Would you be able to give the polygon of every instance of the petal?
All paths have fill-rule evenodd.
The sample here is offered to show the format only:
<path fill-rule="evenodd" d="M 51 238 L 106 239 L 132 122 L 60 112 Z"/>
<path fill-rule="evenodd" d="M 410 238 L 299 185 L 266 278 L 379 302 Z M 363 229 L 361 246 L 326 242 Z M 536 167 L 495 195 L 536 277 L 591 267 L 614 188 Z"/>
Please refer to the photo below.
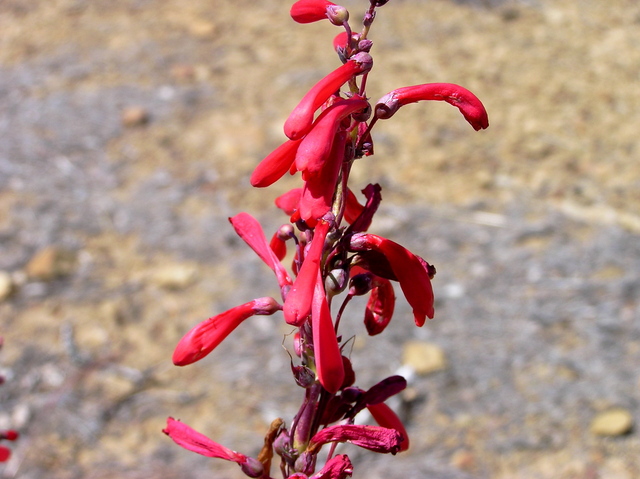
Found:
<path fill-rule="evenodd" d="M 275 199 L 275 203 L 277 207 L 285 212 L 286 214 L 291 215 L 299 209 L 299 205 L 301 196 L 302 196 L 303 188 L 295 188 Z"/>
<path fill-rule="evenodd" d="M 310 89 L 300 102 L 294 109 L 288 118 L 285 123 L 284 129 L 286 136 L 292 140 L 296 140 L 302 138 L 311 128 L 315 111 L 323 105 L 332 94 L 339 90 L 341 86 L 354 76 L 367 72 L 372 68 L 372 59 L 370 55 L 366 53 L 357 54 L 344 64 L 326 76 Z"/>
<path fill-rule="evenodd" d="M 309 444 L 308 450 L 313 452 L 317 451 L 325 444 L 331 442 L 349 442 L 363 448 L 376 452 L 394 454 L 399 451 L 402 438 L 399 432 L 394 429 L 376 426 L 362 425 L 338 425 L 325 428 L 314 435 Z"/>
<path fill-rule="evenodd" d="M 237 327 L 245 320 L 254 315 L 270 315 L 281 309 L 280 305 L 272 298 L 266 297 L 253 300 L 210 318 L 200 323 L 193 328 L 180 340 L 173 353 L 173 363 L 178 366 L 183 366 L 191 364 L 205 357 L 214 349 Z"/>
<path fill-rule="evenodd" d="M 319 172 L 323 167 L 327 159 L 330 155 L 336 134 L 342 120 L 353 113 L 368 108 L 368 102 L 362 99 L 352 98 L 352 99 L 341 101 L 326 109 L 313 124 L 313 128 L 304 138 L 301 142 L 296 154 L 295 163 L 297 170 L 303 172 L 303 180 L 309 174 L 313 175 Z"/>
<path fill-rule="evenodd" d="M 347 455 L 337 455 L 327 461 L 324 467 L 316 474 L 312 476 L 312 479 L 344 479 L 353 475 L 353 467 L 351 462 Z"/>
<path fill-rule="evenodd" d="M 366 306 L 364 321 L 368 334 L 372 336 L 381 333 L 389 323 L 393 315 L 395 304 L 395 296 L 393 287 L 390 281 L 384 278 L 376 277 L 375 286 L 371 291 L 369 300 Z"/>
<path fill-rule="evenodd" d="M 312 242 L 306 257 L 305 257 L 297 277 L 286 297 L 283 309 L 285 319 L 287 323 L 296 326 L 301 326 L 311 313 L 312 302 L 313 298 L 315 285 L 320 268 L 320 262 L 323 252 L 325 239 L 329 229 L 329 222 L 320 220 L 316 227 Z"/>
<path fill-rule="evenodd" d="M 406 451 L 409 447 L 409 438 L 405 428 L 402 422 L 392 409 L 383 402 L 376 404 L 370 404 L 366 406 L 373 418 L 379 426 L 396 430 L 402 437 L 399 452 Z"/>
<path fill-rule="evenodd" d="M 422 326 L 427 318 L 434 318 L 434 296 L 429 274 L 421 259 L 400 245 L 390 240 L 371 234 L 354 234 L 351 240 L 351 247 L 353 251 L 371 250 L 383 254 L 387 260 L 399 282 L 405 297 L 413 309 L 414 319 L 417 326 Z"/>
<path fill-rule="evenodd" d="M 229 219 L 236 232 L 276 274 L 281 289 L 292 284 L 292 281 L 283 265 L 281 263 L 277 256 L 271 248 L 258 221 L 247 213 L 241 213 Z"/>
<path fill-rule="evenodd" d="M 303 24 L 319 21 L 327 18 L 327 8 L 335 4 L 327 0 L 299 0 L 293 4 L 290 10 L 290 14 L 294 21 Z"/>
<path fill-rule="evenodd" d="M 253 187 L 267 187 L 274 183 L 287 173 L 294 162 L 297 150 L 301 140 L 292 141 L 288 140 L 277 148 L 259 163 L 253 172 L 250 181 Z"/>
<path fill-rule="evenodd" d="M 279 232 L 275 232 L 269 244 L 270 248 L 274 253 L 278 260 L 281 261 L 286 257 L 287 248 L 286 247 L 286 242 L 279 237 Z"/>
<path fill-rule="evenodd" d="M 344 366 L 332 319 L 324 290 L 322 278 L 318 271 L 317 281 L 315 287 L 312 309 L 312 325 L 316 370 L 319 380 L 322 385 L 329 393 L 334 394 L 340 390 L 345 378 Z"/>
<path fill-rule="evenodd" d="M 431 83 L 400 88 L 387 94 L 378 101 L 375 108 L 376 117 L 380 119 L 391 118 L 398 108 L 404 105 L 424 100 L 435 100 L 444 101 L 458 108 L 468 122 L 472 125 L 475 130 L 485 129 L 489 126 L 488 115 L 481 101 L 470 91 L 458 85 L 447 83 Z"/>
<path fill-rule="evenodd" d="M 367 231 L 371 224 L 373 217 L 379 206 L 382 198 L 381 195 L 381 188 L 379 184 L 370 184 L 361 192 L 366 196 L 367 201 L 360 214 L 352 223 L 351 231 L 356 232 L 360 232 Z M 349 200 L 347 196 L 347 209 Z"/>
<path fill-rule="evenodd" d="M 299 209 L 301 218 L 306 221 L 319 219 L 331 210 L 336 186 L 345 156 L 345 149 L 347 142 L 347 136 L 345 132 L 340 132 L 336 136 L 331 152 L 323 168 L 316 175 L 308 175 L 300 201 L 300 207 Z"/>

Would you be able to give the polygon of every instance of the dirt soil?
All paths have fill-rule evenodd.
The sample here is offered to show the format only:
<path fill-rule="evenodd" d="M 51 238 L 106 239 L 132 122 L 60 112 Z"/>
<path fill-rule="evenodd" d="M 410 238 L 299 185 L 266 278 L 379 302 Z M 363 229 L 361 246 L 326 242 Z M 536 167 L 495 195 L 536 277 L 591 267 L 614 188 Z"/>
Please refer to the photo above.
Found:
<path fill-rule="evenodd" d="M 0 477 L 28 479 L 132 478 L 183 479 L 243 477 L 236 466 L 183 451 L 160 432 L 167 416 L 178 417 L 221 443 L 246 454 L 256 454 L 269 423 L 277 416 L 290 420 L 302 395 L 291 379 L 282 340 L 290 331 L 278 317 L 258 317 L 243 325 L 204 362 L 184 369 L 169 362 L 175 343 L 194 323 L 255 297 L 278 294 L 271 273 L 233 233 L 226 218 L 244 210 L 258 217 L 269 234 L 287 220 L 272 207 L 272 199 L 298 182 L 290 178 L 267 190 L 252 190 L 247 180 L 255 164 L 284 140 L 282 122 L 311 84 L 339 65 L 330 43 L 339 30 L 327 23 L 297 26 L 288 16 L 289 2 L 265 1 L 3 0 L 0 6 L 0 334 L 5 339 L 1 354 L 0 425 L 21 430 L 11 461 L 0 466 Z M 371 231 L 397 240 L 436 265 L 437 318 L 418 330 L 402 300 L 387 334 L 367 338 L 356 308 L 348 325 L 356 336 L 352 357 L 361 387 L 403 369 L 403 349 L 409 341 L 423 341 L 443 352 L 447 363 L 435 373 L 412 377 L 410 389 L 395 405 L 406 421 L 413 447 L 394 458 L 343 447 L 356 464 L 354 477 L 464 479 L 631 479 L 640 477 L 640 441 L 637 427 L 621 427 L 604 435 L 596 426 L 603 413 L 617 411 L 637 426 L 640 416 L 640 6 L 636 0 L 534 0 L 511 3 L 437 0 L 393 0 L 380 9 L 372 30 L 374 65 L 367 87 L 374 100 L 396 87 L 428 82 L 450 82 L 464 85 L 480 97 L 489 111 L 491 127 L 475 133 L 453 107 L 438 103 L 411 105 L 374 129 L 376 155 L 357 164 L 353 177 L 356 188 L 376 181 L 383 186 L 383 206 Z M 348 1 L 354 26 L 367 1 Z"/>

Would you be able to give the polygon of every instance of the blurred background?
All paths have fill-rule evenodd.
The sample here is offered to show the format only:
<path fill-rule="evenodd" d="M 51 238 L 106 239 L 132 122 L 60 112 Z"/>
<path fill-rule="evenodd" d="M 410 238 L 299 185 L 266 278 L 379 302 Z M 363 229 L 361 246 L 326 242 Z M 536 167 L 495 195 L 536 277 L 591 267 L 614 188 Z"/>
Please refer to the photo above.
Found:
<path fill-rule="evenodd" d="M 169 358 L 178 339 L 197 322 L 255 297 L 278 294 L 273 275 L 234 234 L 226 218 L 245 210 L 260 219 L 268 235 L 288 220 L 273 208 L 273 198 L 299 183 L 290 177 L 265 190 L 251 189 L 248 179 L 254 166 L 284 139 L 281 124 L 309 87 L 340 64 L 330 44 L 340 30 L 327 22 L 299 26 L 288 17 L 289 1 L 139 0 L 0 1 L 0 332 L 5 344 L 0 354 L 0 428 L 16 428 L 22 433 L 9 462 L 0 465 L 0 477 L 30 479 L 243 478 L 236 465 L 197 456 L 175 445 L 161 433 L 167 416 L 179 418 L 217 441 L 246 454 L 257 454 L 270 421 L 279 416 L 290 422 L 303 394 L 291 379 L 283 337 L 291 332 L 278 316 L 249 319 L 206 360 L 186 368 L 173 367 Z M 364 332 L 361 309 L 351 308 L 346 326 L 356 336 L 351 357 L 362 388 L 401 370 L 411 378 L 409 389 L 392 404 L 406 421 L 413 447 L 394 458 L 343 447 L 356 464 L 354 477 L 465 479 L 630 479 L 640 477 L 640 444 L 636 425 L 640 417 L 640 4 L 634 0 L 558 0 L 502 1 L 392 0 L 380 9 L 372 30 L 374 66 L 366 88 L 374 101 L 396 87 L 429 82 L 459 83 L 479 96 L 489 111 L 490 129 L 476 133 L 450 105 L 434 102 L 408 106 L 374 129 L 376 154 L 354 166 L 353 190 L 380 182 L 384 201 L 371 231 L 396 240 L 436 265 L 436 319 L 417 330 L 402 299 L 388 331 L 371 339 Z M 367 1 L 346 1 L 356 30 Z"/>

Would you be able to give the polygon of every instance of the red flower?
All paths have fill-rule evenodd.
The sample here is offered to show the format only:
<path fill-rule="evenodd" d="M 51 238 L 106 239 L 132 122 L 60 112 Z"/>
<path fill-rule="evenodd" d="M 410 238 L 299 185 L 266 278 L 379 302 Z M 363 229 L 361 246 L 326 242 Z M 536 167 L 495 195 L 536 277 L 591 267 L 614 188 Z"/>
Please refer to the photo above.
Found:
<path fill-rule="evenodd" d="M 312 308 L 312 326 L 314 342 L 314 352 L 317 376 L 321 384 L 329 393 L 334 394 L 339 391 L 344 381 L 345 374 L 343 361 L 326 297 L 321 274 L 318 272 L 314 293 Z"/>
<path fill-rule="evenodd" d="M 308 451 L 313 453 L 318 451 L 325 444 L 331 442 L 348 442 L 372 451 L 382 453 L 390 453 L 394 454 L 400 450 L 400 445 L 402 441 L 402 437 L 400 433 L 394 429 L 376 426 L 362 425 L 338 425 L 324 428 L 313 436 L 309 444 Z"/>
<path fill-rule="evenodd" d="M 288 215 L 293 215 L 299 208 L 300 199 L 302 195 L 303 188 L 295 188 L 284 194 L 276 198 L 275 203 L 278 208 L 282 210 Z"/>
<path fill-rule="evenodd" d="M 352 251 L 372 251 L 382 254 L 387 260 L 395 278 L 389 278 L 398 280 L 406 298 L 413 309 L 414 319 L 417 326 L 422 326 L 428 316 L 431 320 L 434 315 L 434 297 L 430 277 L 429 265 L 423 260 L 393 241 L 375 235 L 360 233 L 352 236 L 350 246 Z"/>
<path fill-rule="evenodd" d="M 300 0 L 293 4 L 290 10 L 290 14 L 294 21 L 302 24 L 320 21 L 327 18 L 327 9 L 331 6 L 335 6 L 335 4 L 327 0 Z"/>
<path fill-rule="evenodd" d="M 191 364 L 205 357 L 214 349 L 237 327 L 245 320 L 254 315 L 271 315 L 282 308 L 273 298 L 266 297 L 256 299 L 208 319 L 200 323 L 193 328 L 180 340 L 173 353 L 173 363 L 178 366 L 183 366 Z"/>
<path fill-rule="evenodd" d="M 444 101 L 458 108 L 468 122 L 472 125 L 475 130 L 485 129 L 489 126 L 488 115 L 481 101 L 470 91 L 458 85 L 446 83 L 431 83 L 400 88 L 393 91 L 382 97 L 375 106 L 375 116 L 380 119 L 387 119 L 392 117 L 401 106 L 423 100 L 437 100 Z"/>
<path fill-rule="evenodd" d="M 358 111 L 366 109 L 369 105 L 367 101 L 363 99 L 352 98 L 347 100 L 341 101 L 336 103 L 324 111 L 313 124 L 313 128 L 304 138 L 301 142 L 296 154 L 295 161 L 296 169 L 302 172 L 303 179 L 306 180 L 308 175 L 312 175 L 318 173 L 323 167 L 327 159 L 330 155 L 336 133 L 343 119 Z"/>
<path fill-rule="evenodd" d="M 355 55 L 347 62 L 326 76 L 310 89 L 293 111 L 288 118 L 285 123 L 284 129 L 286 136 L 292 140 L 296 140 L 302 138 L 311 128 L 315 111 L 333 94 L 345 83 L 352 77 L 369 71 L 372 66 L 372 59 L 370 55 L 366 53 L 360 53 Z"/>
<path fill-rule="evenodd" d="M 274 183 L 283 176 L 291 167 L 294 162 L 296 154 L 300 141 L 296 141 L 288 140 L 277 148 L 259 163 L 252 173 L 250 180 L 253 187 L 267 187 Z"/>
<path fill-rule="evenodd" d="M 393 429 L 399 432 L 402 437 L 399 452 L 406 451 L 409 447 L 409 439 L 405 427 L 400 419 L 391 408 L 382 402 L 375 404 L 369 404 L 366 406 L 376 423 L 381 427 Z"/>
<path fill-rule="evenodd" d="M 257 220 L 247 213 L 241 213 L 229 219 L 236 232 L 275 273 L 282 292 L 293 283 L 286 270 L 269 244 L 260 225 Z"/>
<path fill-rule="evenodd" d="M 324 248 L 324 242 L 330 226 L 327 221 L 320 220 L 317 224 L 312 242 L 308 252 L 303 262 L 297 277 L 286 297 L 283 310 L 286 323 L 296 326 L 301 326 L 311 313 L 312 304 L 315 286 L 320 269 L 320 262 Z"/>
<path fill-rule="evenodd" d="M 263 465 L 258 460 L 229 449 L 217 443 L 183 423 L 170 417 L 167 420 L 167 427 L 162 431 L 167 435 L 176 443 L 186 449 L 208 457 L 218 458 L 237 463 L 245 474 L 253 478 L 262 477 L 263 473 Z"/>

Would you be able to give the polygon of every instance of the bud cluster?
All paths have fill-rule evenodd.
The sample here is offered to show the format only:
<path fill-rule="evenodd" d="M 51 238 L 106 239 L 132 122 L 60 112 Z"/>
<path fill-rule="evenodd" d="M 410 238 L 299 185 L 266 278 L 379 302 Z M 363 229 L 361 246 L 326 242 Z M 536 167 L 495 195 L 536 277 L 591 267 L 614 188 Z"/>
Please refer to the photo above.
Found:
<path fill-rule="evenodd" d="M 197 324 L 179 342 L 172 357 L 175 364 L 183 367 L 205 357 L 240 324 L 255 315 L 272 315 L 281 311 L 285 322 L 295 328 L 291 368 L 296 384 L 305 390 L 301 407 L 289 425 L 277 417 L 265 435 L 264 447 L 255 459 L 222 446 L 171 417 L 164 432 L 178 444 L 197 453 L 236 462 L 247 476 L 271 479 L 273 458 L 279 455 L 279 469 L 283 478 L 347 478 L 354 470 L 347 455 L 334 455 L 336 443 L 347 442 L 375 452 L 396 454 L 410 447 L 406 428 L 385 401 L 406 388 L 406 380 L 400 376 L 387 377 L 366 391 L 355 386 L 355 374 L 350 358 L 343 354 L 345 345 L 338 327 L 352 297 L 369 295 L 363 317 L 368 335 L 382 334 L 393 316 L 396 299 L 393 283 L 398 283 L 419 328 L 434 315 L 434 297 L 431 284 L 436 268 L 396 242 L 368 232 L 381 200 L 381 187 L 371 183 L 361 190 L 365 200 L 361 202 L 348 183 L 353 162 L 374 154 L 371 130 L 378 120 L 391 118 L 400 107 L 423 100 L 440 100 L 455 106 L 476 131 L 489 127 L 486 111 L 476 96 L 456 84 L 432 83 L 399 88 L 370 103 L 365 84 L 374 62 L 370 54 L 373 44 L 367 37 L 377 11 L 388 0 L 372 0 L 362 20 L 362 32 L 352 32 L 348 10 L 327 0 L 300 0 L 291 7 L 290 15 L 298 24 L 325 20 L 344 29 L 332 42 L 342 64 L 319 81 L 304 96 L 283 124 L 287 140 L 259 163 L 250 178 L 253 187 L 268 187 L 286 175 L 300 173 L 301 186 L 278 197 L 274 203 L 289 217 L 289 223 L 281 226 L 268 241 L 258 221 L 245 212 L 228 219 L 236 232 L 274 273 L 280 289 L 280 299 L 265 297 L 249 301 Z M 366 408 L 378 425 L 355 425 L 355 416 Z M 325 464 L 317 464 L 318 453 L 326 445 L 331 445 Z M 283 263 L 289 247 L 292 251 L 291 275 Z M 332 306 L 342 297 L 342 302 L 334 315 Z"/>

